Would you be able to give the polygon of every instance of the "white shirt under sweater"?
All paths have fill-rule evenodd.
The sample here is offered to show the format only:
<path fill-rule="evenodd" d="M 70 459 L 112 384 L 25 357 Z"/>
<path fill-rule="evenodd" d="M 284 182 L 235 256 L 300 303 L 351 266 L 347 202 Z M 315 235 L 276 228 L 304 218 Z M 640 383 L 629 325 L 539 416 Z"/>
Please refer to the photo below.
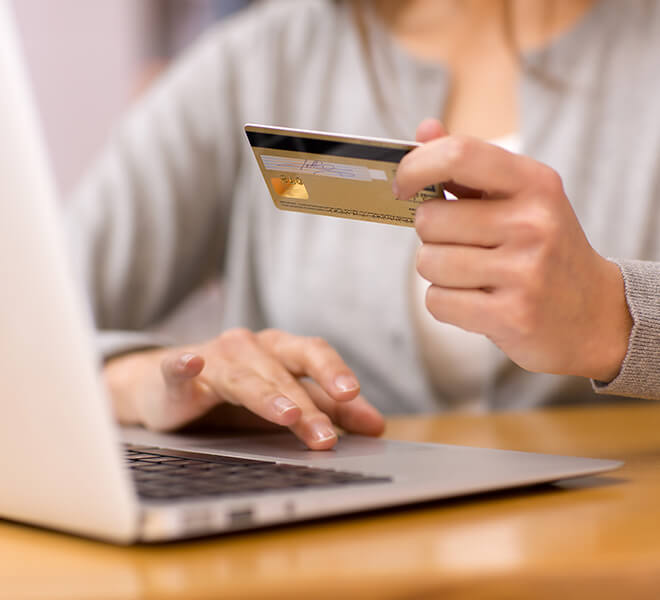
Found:
<path fill-rule="evenodd" d="M 437 321 L 425 307 L 425 295 L 430 283 L 418 274 L 413 260 L 412 268 L 411 287 L 414 325 L 424 366 L 439 398 L 447 405 L 457 410 L 473 412 L 483 412 L 489 410 L 488 401 L 489 389 L 494 383 L 498 368 L 506 366 L 508 360 L 505 354 L 484 335 L 469 332 L 450 324 Z M 518 153 L 521 148 L 520 135 L 513 134 L 493 140 L 493 143 L 509 151 Z"/>

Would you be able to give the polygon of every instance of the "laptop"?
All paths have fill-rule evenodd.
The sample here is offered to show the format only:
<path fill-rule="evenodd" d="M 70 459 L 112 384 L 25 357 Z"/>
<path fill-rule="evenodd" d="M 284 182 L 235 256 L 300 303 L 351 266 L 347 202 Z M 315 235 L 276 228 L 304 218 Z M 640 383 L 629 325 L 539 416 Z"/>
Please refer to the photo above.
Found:
<path fill-rule="evenodd" d="M 259 435 L 196 435 L 158 434 L 137 428 L 122 430 L 116 426 L 100 376 L 100 364 L 94 349 L 92 323 L 70 271 L 60 227 L 54 187 L 7 0 L 0 0 L 0 252 L 0 404 L 2 412 L 0 420 L 0 518 L 12 520 L 122 544 L 165 541 L 248 529 L 315 518 L 523 486 L 600 473 L 621 465 L 615 461 L 342 436 L 335 450 L 322 452 L 307 451 L 289 432 Z"/>

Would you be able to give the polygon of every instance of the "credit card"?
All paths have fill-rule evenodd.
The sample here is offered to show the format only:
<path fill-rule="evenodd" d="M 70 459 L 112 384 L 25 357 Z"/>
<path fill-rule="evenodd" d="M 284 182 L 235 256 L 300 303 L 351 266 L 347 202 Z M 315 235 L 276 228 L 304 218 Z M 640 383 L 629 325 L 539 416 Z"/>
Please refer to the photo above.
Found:
<path fill-rule="evenodd" d="M 409 152 L 421 144 L 413 142 L 354 136 L 325 132 L 246 124 L 245 130 L 261 172 L 276 207 L 282 210 L 292 211 L 413 227 L 416 208 L 429 198 L 445 198 L 441 184 L 429 186 L 409 200 L 400 200 L 392 193 L 392 185 L 399 162 Z"/>

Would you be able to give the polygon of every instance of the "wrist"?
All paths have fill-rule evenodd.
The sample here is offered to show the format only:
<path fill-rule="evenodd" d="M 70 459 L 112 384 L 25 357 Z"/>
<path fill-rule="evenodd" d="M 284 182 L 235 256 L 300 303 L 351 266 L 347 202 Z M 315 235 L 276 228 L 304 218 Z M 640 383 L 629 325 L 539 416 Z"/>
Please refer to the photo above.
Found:
<path fill-rule="evenodd" d="M 119 355 L 108 360 L 103 367 L 103 377 L 111 399 L 114 414 L 117 421 L 124 425 L 143 425 L 140 403 L 149 393 L 154 393 L 153 385 L 149 385 L 149 380 L 160 377 L 160 372 L 158 368 L 164 351 L 161 349 Z"/>
<path fill-rule="evenodd" d="M 627 353 L 633 322 L 627 303 L 623 277 L 617 264 L 602 258 L 603 262 L 603 292 L 597 296 L 598 318 L 594 320 L 596 327 L 592 349 L 595 360 L 592 370 L 589 374 L 589 378 L 602 382 L 609 382 L 617 377 Z"/>

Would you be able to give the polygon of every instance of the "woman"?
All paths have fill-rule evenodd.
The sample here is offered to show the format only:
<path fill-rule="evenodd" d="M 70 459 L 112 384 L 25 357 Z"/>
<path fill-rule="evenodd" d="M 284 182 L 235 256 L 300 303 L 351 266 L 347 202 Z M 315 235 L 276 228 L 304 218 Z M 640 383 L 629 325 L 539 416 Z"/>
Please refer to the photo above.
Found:
<path fill-rule="evenodd" d="M 245 421 L 246 411 L 290 429 L 312 449 L 330 448 L 337 440 L 332 424 L 360 433 L 377 434 L 384 428 L 381 412 L 416 412 L 465 407 L 490 410 L 592 400 L 591 377 L 600 391 L 660 398 L 660 357 L 652 342 L 660 330 L 656 305 L 660 268 L 654 261 L 660 261 L 658 222 L 660 125 L 657 110 L 660 87 L 653 83 L 660 43 L 660 9 L 655 1 L 638 1 L 621 10 L 617 0 L 583 0 L 348 2 L 283 0 L 261 4 L 212 31 L 135 109 L 76 193 L 68 219 L 74 254 L 91 299 L 106 362 L 105 373 L 120 421 L 160 429 L 174 429 L 210 413 L 227 425 Z M 428 203 L 418 211 L 417 231 L 275 211 L 241 130 L 245 121 L 395 138 L 417 137 L 427 143 L 400 164 L 395 191 L 405 198 L 431 182 L 446 181 L 460 201 Z M 200 345 L 166 346 L 145 331 L 218 268 L 227 287 L 221 334 Z M 516 154 L 488 143 L 502 138 Z M 425 287 L 415 269 L 432 284 L 424 303 Z"/>

